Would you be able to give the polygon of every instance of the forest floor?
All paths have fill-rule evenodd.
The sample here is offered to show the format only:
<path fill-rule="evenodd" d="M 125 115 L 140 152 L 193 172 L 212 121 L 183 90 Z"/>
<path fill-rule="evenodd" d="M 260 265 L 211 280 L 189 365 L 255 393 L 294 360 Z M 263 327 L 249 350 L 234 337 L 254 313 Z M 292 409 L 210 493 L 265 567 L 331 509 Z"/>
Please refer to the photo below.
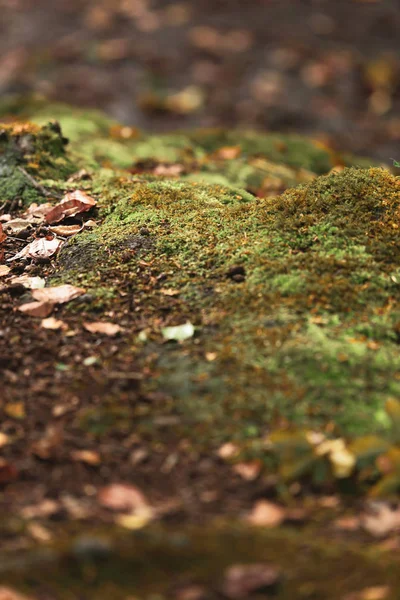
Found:
<path fill-rule="evenodd" d="M 126 128 L 82 114 L 82 125 L 74 139 L 73 122 L 64 109 L 39 109 L 17 118 L 59 119 L 75 154 L 87 153 L 75 163 L 25 160 L 22 146 L 13 196 L 4 196 L 0 222 L 8 238 L 2 241 L 0 360 L 2 382 L 0 448 L 1 522 L 0 600 L 175 598 L 179 600 L 265 596 L 286 599 L 394 600 L 400 587 L 396 556 L 399 545 L 400 513 L 395 495 L 387 501 L 367 495 L 378 477 L 375 465 L 359 468 L 360 480 L 344 483 L 320 471 L 285 482 L 270 465 L 264 443 L 273 429 L 290 430 L 292 422 L 328 439 L 363 437 L 386 429 L 385 400 L 399 397 L 397 242 L 391 220 L 368 235 L 362 230 L 363 214 L 347 231 L 341 222 L 341 208 L 332 216 L 341 225 L 334 231 L 301 215 L 293 227 L 310 227 L 301 240 L 291 232 L 265 251 L 276 252 L 271 258 L 257 253 L 259 227 L 275 233 L 274 222 L 259 222 L 257 201 L 269 210 L 268 197 L 336 168 L 339 179 L 345 160 L 336 150 L 359 152 L 388 164 L 400 138 L 398 72 L 396 53 L 400 24 L 395 2 L 322 3 L 319 9 L 301 2 L 139 4 L 131 15 L 128 2 L 0 2 L 0 87 L 6 100 L 9 94 L 38 92 L 79 106 L 98 106 L 128 125 Z M 66 243 L 56 262 L 51 256 L 12 260 L 29 243 L 54 237 L 49 224 L 24 212 L 32 200 L 57 204 L 66 192 L 82 190 L 99 203 L 88 211 L 54 225 L 86 228 L 67 241 L 72 230 L 58 230 L 57 237 Z M 156 139 L 148 147 L 137 128 L 159 130 L 203 126 L 248 126 L 313 134 L 314 141 L 292 155 L 289 140 L 276 138 L 262 152 L 259 140 Z M 32 300 L 30 287 L 64 284 L 84 289 L 71 302 L 20 310 Z M 374 197 L 398 204 L 398 178 L 370 172 Z M 132 190 L 139 187 L 152 208 L 131 219 L 126 202 L 139 202 Z M 164 328 L 186 323 L 195 324 L 187 339 L 167 341 Z M 397 454 L 384 445 L 379 450 L 383 475 L 391 475 Z M 346 255 L 332 256 L 332 246 L 353 239 L 355 250 L 346 266 Z M 202 174 L 212 187 L 172 187 Z M 164 198 L 177 203 L 183 194 L 186 202 L 176 213 L 162 213 Z M 255 302 L 254 286 L 268 295 L 268 308 Z M 209 198 L 212 219 L 200 212 L 204 194 Z M 258 344 L 260 325 L 275 349 Z M 373 263 L 355 237 L 369 235 L 367 242 Z M 323 293 L 312 274 L 326 271 Z M 3 179 L 9 186 L 9 165 L 0 164 Z M 298 269 L 307 283 L 288 277 Z M 213 187 L 228 182 L 234 194 Z M 272 375 L 265 379 L 259 353 Z M 252 314 L 243 324 L 229 318 Z M 322 389 L 329 400 L 324 406 L 318 395 Z M 271 389 L 271 403 L 265 403 L 265 389 Z M 279 286 L 287 286 L 282 296 L 274 298 Z M 232 252 L 248 243 L 245 254 Z"/>

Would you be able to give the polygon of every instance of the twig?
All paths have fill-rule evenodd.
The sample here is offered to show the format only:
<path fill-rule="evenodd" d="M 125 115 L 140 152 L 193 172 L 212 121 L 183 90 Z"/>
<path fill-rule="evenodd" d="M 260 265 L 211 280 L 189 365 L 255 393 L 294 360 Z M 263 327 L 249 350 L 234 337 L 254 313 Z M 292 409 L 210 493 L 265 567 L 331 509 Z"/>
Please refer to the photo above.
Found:
<path fill-rule="evenodd" d="M 51 192 L 47 190 L 36 181 L 23 167 L 19 166 L 16 168 L 18 168 L 34 187 L 40 191 L 43 195 L 47 197 L 52 196 L 52 197 L 61 198 L 61 195 L 57 193 Z"/>

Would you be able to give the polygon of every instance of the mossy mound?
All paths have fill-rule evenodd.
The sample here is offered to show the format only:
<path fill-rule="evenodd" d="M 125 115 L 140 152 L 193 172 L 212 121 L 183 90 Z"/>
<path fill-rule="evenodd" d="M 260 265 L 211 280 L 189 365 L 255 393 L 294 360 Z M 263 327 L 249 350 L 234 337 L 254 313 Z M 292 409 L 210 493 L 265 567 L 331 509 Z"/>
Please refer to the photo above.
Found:
<path fill-rule="evenodd" d="M 278 198 L 255 198 L 238 189 L 177 181 L 143 181 L 130 177 L 92 181 L 92 190 L 98 194 L 104 221 L 96 230 L 73 238 L 60 253 L 57 279 L 70 283 L 83 283 L 91 289 L 94 310 L 111 306 L 122 290 L 130 289 L 141 315 L 141 329 L 149 330 L 149 341 L 140 346 L 144 357 L 152 351 L 157 377 L 151 382 L 174 398 L 172 409 L 203 426 L 213 424 L 213 435 L 223 440 L 233 435 L 260 435 L 282 418 L 313 426 L 339 427 L 349 432 L 377 429 L 381 424 L 384 401 L 391 395 L 400 396 L 400 355 L 397 344 L 400 315 L 396 300 L 400 281 L 397 222 L 400 199 L 400 180 L 382 168 L 369 170 L 347 169 L 290 190 Z M 188 319 L 197 326 L 196 338 L 181 345 L 159 344 L 161 326 L 183 323 Z M 163 295 L 167 287 L 172 295 Z"/>
<path fill-rule="evenodd" d="M 21 202 L 28 205 L 43 198 L 43 191 L 40 192 L 39 180 L 50 178 L 61 180 L 76 170 L 75 165 L 66 157 L 65 148 L 67 141 L 62 135 L 60 127 L 57 122 L 50 123 L 42 127 L 31 123 L 14 123 L 0 125 L 0 197 L 4 200 L 10 202 Z M 35 177 L 39 178 L 37 183 Z"/>

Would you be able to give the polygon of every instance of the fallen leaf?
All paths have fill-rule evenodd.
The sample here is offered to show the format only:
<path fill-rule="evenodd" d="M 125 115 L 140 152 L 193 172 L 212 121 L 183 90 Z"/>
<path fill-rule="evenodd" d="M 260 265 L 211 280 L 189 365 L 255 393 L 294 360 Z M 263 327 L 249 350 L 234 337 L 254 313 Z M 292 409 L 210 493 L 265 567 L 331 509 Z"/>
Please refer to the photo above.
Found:
<path fill-rule="evenodd" d="M 48 317 L 51 313 L 54 307 L 53 303 L 41 301 L 42 302 L 32 302 L 24 304 L 18 307 L 18 310 L 23 313 L 30 316 L 39 317 L 43 318 Z"/>
<path fill-rule="evenodd" d="M 0 222 L 0 245 L 7 237 L 5 233 L 4 233 L 2 224 Z"/>
<path fill-rule="evenodd" d="M 247 522 L 254 526 L 269 527 L 277 527 L 285 520 L 286 514 L 284 509 L 278 505 L 266 500 L 260 500 L 255 503 L 253 508 L 246 518 Z"/>
<path fill-rule="evenodd" d="M 360 527 L 360 518 L 356 516 L 346 516 L 348 517 L 344 517 L 337 519 L 334 523 L 336 528 L 343 531 L 357 531 Z"/>
<path fill-rule="evenodd" d="M 24 257 L 37 258 L 48 258 L 56 253 L 65 242 L 54 237 L 49 240 L 46 238 L 39 238 L 35 240 L 26 246 L 18 253 L 13 257 L 7 260 L 11 261 L 19 259 Z"/>
<path fill-rule="evenodd" d="M 260 460 L 252 460 L 254 461 L 238 463 L 233 466 L 233 471 L 245 480 L 248 481 L 252 481 L 256 479 L 259 475 L 261 470 L 262 464 Z"/>
<path fill-rule="evenodd" d="M 21 594 L 14 589 L 9 587 L 0 586 L 0 600 L 32 600 L 32 598 L 25 595 Z"/>
<path fill-rule="evenodd" d="M 64 237 L 69 237 L 78 233 L 82 231 L 84 227 L 78 224 L 74 225 L 64 225 L 54 226 L 49 228 L 51 232 L 57 235 Z"/>
<path fill-rule="evenodd" d="M 4 406 L 4 410 L 5 414 L 11 418 L 16 419 L 24 419 L 26 415 L 24 403 L 22 402 L 10 402 L 12 403 L 8 403 Z"/>
<path fill-rule="evenodd" d="M 56 319 L 57 318 L 52 317 L 48 317 L 48 318 L 43 319 L 41 323 L 41 327 L 52 330 L 66 329 L 68 327 L 64 321 Z"/>
<path fill-rule="evenodd" d="M 257 593 L 267 593 L 277 586 L 280 579 L 280 572 L 278 568 L 272 565 L 264 563 L 255 563 L 253 564 L 240 564 L 229 567 L 225 572 L 222 587 L 222 591 L 224 595 L 233 600 L 237 600 L 248 597 L 249 595 Z"/>
<path fill-rule="evenodd" d="M 342 600 L 384 600 L 389 597 L 389 595 L 391 592 L 391 588 L 388 586 L 374 586 L 365 588 L 357 592 L 351 593 L 345 596 Z"/>
<path fill-rule="evenodd" d="M 232 458 L 237 455 L 239 454 L 240 450 L 238 446 L 231 442 L 227 442 L 220 447 L 217 452 L 218 456 L 224 460 Z"/>
<path fill-rule="evenodd" d="M 153 516 L 152 510 L 148 507 L 144 507 L 139 509 L 133 514 L 128 514 L 118 515 L 115 520 L 117 524 L 127 529 L 132 530 L 136 530 L 140 529 L 144 527 L 152 520 Z"/>
<path fill-rule="evenodd" d="M 10 281 L 11 284 L 19 284 L 28 289 L 39 289 L 45 287 L 45 281 L 42 277 L 22 275 L 20 276 L 13 277 Z"/>
<path fill-rule="evenodd" d="M 195 327 L 189 322 L 181 325 L 162 328 L 162 334 L 164 339 L 168 340 L 183 341 L 190 338 L 194 335 Z"/>
<path fill-rule="evenodd" d="M 119 325 L 111 323 L 105 322 L 95 322 L 89 323 L 87 322 L 82 325 L 86 330 L 92 333 L 99 333 L 104 334 L 108 336 L 114 336 L 118 333 L 122 331 L 122 329 Z"/>
<path fill-rule="evenodd" d="M 6 276 L 10 271 L 11 270 L 10 267 L 9 267 L 5 265 L 0 265 L 0 277 Z"/>
<path fill-rule="evenodd" d="M 45 217 L 53 208 L 52 204 L 48 203 L 45 203 L 38 205 L 36 203 L 32 203 L 24 214 L 23 216 L 28 218 L 32 222 L 36 222 L 38 223 L 44 221 Z"/>
<path fill-rule="evenodd" d="M 389 504 L 382 502 L 375 502 L 371 504 L 370 511 L 361 517 L 361 525 L 367 532 L 376 537 L 383 537 L 392 532 L 400 530 L 400 508 L 392 508 Z"/>
<path fill-rule="evenodd" d="M 64 285 L 51 287 L 33 290 L 32 295 L 37 301 L 45 302 L 49 302 L 55 304 L 60 304 L 68 302 L 73 299 L 85 293 L 85 290 L 69 284 Z"/>
<path fill-rule="evenodd" d="M 32 228 L 32 222 L 26 219 L 12 219 L 7 222 L 4 228 L 8 235 L 12 234 L 13 235 L 17 235 L 28 228 Z"/>
<path fill-rule="evenodd" d="M 55 206 L 51 211 L 46 214 L 45 219 L 47 223 L 51 224 L 56 223 L 64 219 L 64 218 L 74 216 L 80 213 L 88 211 L 91 208 L 96 205 L 96 201 L 84 192 L 78 190 L 66 194 L 63 198 L 60 203 Z"/>
<path fill-rule="evenodd" d="M 25 519 L 30 519 L 48 517 L 57 513 L 60 511 L 60 504 L 54 500 L 50 499 L 44 499 L 39 503 L 35 505 L 29 505 L 24 507 L 21 511 L 21 516 Z"/>
<path fill-rule="evenodd" d="M 89 450 L 78 450 L 70 452 L 70 455 L 73 461 L 82 462 L 94 466 L 101 464 L 101 460 L 100 456 L 97 452 Z"/>
<path fill-rule="evenodd" d="M 318 456 L 328 455 L 335 477 L 340 478 L 345 478 L 350 476 L 356 464 L 356 456 L 347 448 L 343 439 L 339 438 L 340 439 L 326 440 L 317 445 L 315 451 Z"/>
<path fill-rule="evenodd" d="M 9 436 L 2 432 L 0 432 L 0 448 L 4 447 L 6 445 L 10 442 L 10 440 Z"/>
<path fill-rule="evenodd" d="M 104 487 L 99 491 L 98 500 L 102 506 L 114 511 L 128 511 L 132 512 L 150 506 L 142 492 L 135 486 L 127 484 L 111 484 Z"/>
<path fill-rule="evenodd" d="M 160 291 L 163 295 L 170 296 L 176 296 L 180 294 L 180 291 L 175 289 L 169 288 L 161 288 Z"/>
<path fill-rule="evenodd" d="M 39 542 L 49 542 L 52 538 L 50 531 L 41 524 L 32 522 L 33 523 L 28 523 L 26 527 L 27 531 L 31 537 L 35 540 Z"/>

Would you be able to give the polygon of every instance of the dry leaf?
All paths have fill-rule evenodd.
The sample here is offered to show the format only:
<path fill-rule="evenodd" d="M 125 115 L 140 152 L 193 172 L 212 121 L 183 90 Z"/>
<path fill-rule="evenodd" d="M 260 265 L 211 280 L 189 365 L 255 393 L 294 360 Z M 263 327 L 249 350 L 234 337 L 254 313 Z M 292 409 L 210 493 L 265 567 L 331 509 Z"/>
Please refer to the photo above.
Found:
<path fill-rule="evenodd" d="M 334 523 L 336 528 L 337 528 L 343 531 L 357 531 L 360 527 L 360 521 L 359 517 L 355 516 L 346 516 L 348 517 L 344 517 L 337 519 Z"/>
<path fill-rule="evenodd" d="M 398 531 L 400 528 L 400 508 L 392 509 L 390 505 L 383 502 L 378 503 L 373 503 L 371 512 L 363 515 L 361 519 L 361 525 L 367 532 L 376 537 L 382 537 L 394 531 Z"/>
<path fill-rule="evenodd" d="M 49 302 L 39 301 L 41 302 L 32 302 L 24 304 L 18 307 L 18 310 L 27 315 L 31 316 L 44 318 L 49 316 L 54 308 L 54 304 Z"/>
<path fill-rule="evenodd" d="M 1 223 L 0 224 L 0 244 L 5 240 L 7 236 L 6 235 L 3 230 L 3 227 Z"/>
<path fill-rule="evenodd" d="M 10 438 L 5 433 L 1 432 L 0 433 L 0 448 L 1 448 L 6 445 L 10 442 Z"/>
<path fill-rule="evenodd" d="M 11 418 L 16 419 L 22 419 L 26 417 L 25 407 L 23 402 L 10 402 L 12 403 L 8 403 L 4 406 L 4 410 L 5 414 Z"/>
<path fill-rule="evenodd" d="M 48 258 L 56 253 L 60 248 L 64 242 L 55 237 L 49 240 L 46 238 L 39 238 L 35 240 L 26 246 L 18 253 L 13 257 L 7 260 L 12 261 L 25 257 L 36 258 Z"/>
<path fill-rule="evenodd" d="M 50 499 L 43 499 L 41 502 L 35 505 L 29 505 L 24 507 L 21 511 L 21 515 L 24 519 L 28 519 L 41 518 L 48 517 L 57 513 L 60 511 L 60 504 L 54 500 Z"/>
<path fill-rule="evenodd" d="M 148 507 L 144 507 L 139 509 L 132 514 L 126 514 L 118 515 L 115 520 L 117 524 L 127 529 L 132 530 L 136 530 L 140 529 L 144 527 L 152 520 L 153 516 L 152 510 Z"/>
<path fill-rule="evenodd" d="M 89 450 L 78 450 L 70 452 L 70 455 L 73 461 L 82 462 L 94 466 L 101 464 L 101 460 L 100 456 L 97 452 Z"/>
<path fill-rule="evenodd" d="M 251 595 L 257 593 L 268 593 L 276 586 L 280 578 L 280 573 L 278 567 L 264 563 L 257 563 L 253 564 L 240 564 L 229 567 L 224 574 L 224 580 L 222 586 L 222 591 L 225 596 L 233 600 L 238 600 L 242 598 L 246 598 Z"/>
<path fill-rule="evenodd" d="M 11 270 L 10 267 L 9 267 L 5 265 L 0 265 L 0 277 L 6 276 L 10 271 Z"/>
<path fill-rule="evenodd" d="M 135 486 L 127 484 L 111 484 L 99 490 L 98 501 L 102 506 L 115 511 L 127 511 L 131 512 L 150 507 L 143 493 Z"/>
<path fill-rule="evenodd" d="M 69 284 L 64 285 L 51 287 L 33 290 L 32 295 L 37 301 L 46 302 L 57 304 L 65 303 L 70 301 L 85 293 L 85 290 Z"/>
<path fill-rule="evenodd" d="M 24 219 L 12 219 L 7 222 L 4 226 L 4 230 L 6 231 L 8 235 L 12 234 L 17 235 L 28 228 L 32 228 L 32 224 L 31 221 Z"/>
<path fill-rule="evenodd" d="M 180 291 L 175 289 L 169 288 L 161 288 L 160 291 L 163 295 L 170 296 L 176 296 L 180 294 Z"/>
<path fill-rule="evenodd" d="M 240 451 L 238 446 L 231 442 L 227 442 L 220 447 L 217 452 L 218 456 L 224 460 L 232 458 L 237 455 L 238 455 Z"/>
<path fill-rule="evenodd" d="M 265 527 L 275 527 L 280 525 L 285 520 L 286 514 L 284 509 L 278 505 L 277 505 L 266 500 L 258 500 L 255 504 L 252 510 L 249 514 L 246 519 L 251 525 Z"/>
<path fill-rule="evenodd" d="M 38 223 L 44 221 L 45 217 L 54 207 L 49 203 L 45 203 L 38 205 L 36 203 L 32 203 L 24 214 L 23 216 L 28 218 L 32 222 Z"/>
<path fill-rule="evenodd" d="M 60 203 L 55 206 L 51 211 L 46 214 L 45 218 L 47 223 L 51 224 L 56 223 L 64 219 L 64 218 L 74 216 L 80 213 L 88 211 L 91 208 L 96 205 L 96 201 L 84 192 L 78 190 L 66 194 L 63 198 Z"/>
<path fill-rule="evenodd" d="M 45 287 L 45 281 L 43 278 L 35 276 L 22 275 L 20 276 L 13 277 L 10 281 L 11 284 L 19 284 L 28 289 L 37 289 Z"/>
<path fill-rule="evenodd" d="M 32 597 L 29 597 L 25 595 L 21 594 L 14 589 L 9 587 L 1 586 L 0 587 L 0 600 L 32 600 Z"/>
<path fill-rule="evenodd" d="M 62 225 L 50 227 L 50 231 L 55 234 L 64 237 L 69 237 L 78 233 L 82 231 L 84 227 L 78 224 L 74 225 Z"/>
<path fill-rule="evenodd" d="M 248 481 L 252 481 L 256 479 L 259 475 L 261 470 L 262 464 L 260 460 L 254 460 L 250 462 L 238 463 L 233 466 L 233 471 L 243 478 L 244 480 Z"/>
<path fill-rule="evenodd" d="M 351 593 L 343 598 L 343 600 L 384 600 L 390 596 L 391 590 L 389 586 L 383 585 L 385 586 L 374 586 L 363 589 L 357 592 Z"/>
<path fill-rule="evenodd" d="M 97 333 L 104 334 L 108 336 L 114 336 L 118 333 L 122 331 L 122 329 L 119 325 L 111 323 L 105 322 L 94 322 L 92 323 L 84 323 L 83 326 L 86 330 L 92 333 Z"/>
<path fill-rule="evenodd" d="M 53 317 L 49 317 L 42 320 L 41 325 L 43 328 L 53 330 L 64 329 L 64 330 L 68 327 L 64 321 L 57 319 Z"/>

